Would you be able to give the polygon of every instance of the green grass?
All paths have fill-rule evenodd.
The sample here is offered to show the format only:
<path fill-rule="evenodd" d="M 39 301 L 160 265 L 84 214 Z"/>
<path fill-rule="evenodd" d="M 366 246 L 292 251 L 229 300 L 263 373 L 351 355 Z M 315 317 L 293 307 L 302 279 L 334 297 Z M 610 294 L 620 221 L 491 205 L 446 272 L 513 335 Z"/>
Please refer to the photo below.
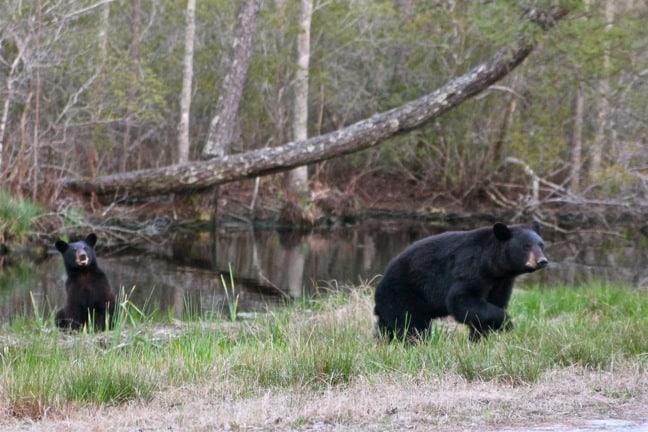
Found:
<path fill-rule="evenodd" d="M 31 228 L 32 222 L 40 213 L 39 207 L 33 203 L 25 199 L 15 197 L 11 195 L 4 189 L 0 189 L 0 233 L 7 233 L 13 235 L 13 242 L 21 242 L 28 234 Z"/>
<path fill-rule="evenodd" d="M 156 392 L 176 387 L 205 383 L 224 383 L 231 397 L 253 394 L 265 389 L 289 389 L 297 387 L 316 390 L 351 382 L 356 379 L 380 380 L 389 377 L 439 377 L 454 374 L 469 380 L 494 380 L 515 385 L 533 383 L 547 371 L 575 366 L 602 371 L 630 361 L 642 373 L 648 360 L 648 297 L 642 292 L 601 284 L 578 287 L 532 288 L 515 292 L 509 309 L 516 327 L 511 332 L 496 334 L 478 343 L 471 343 L 463 326 L 436 324 L 424 342 L 418 344 L 377 342 L 373 337 L 372 290 L 369 286 L 352 287 L 311 300 L 304 300 L 252 320 L 197 320 L 184 323 L 181 329 L 166 327 L 148 318 L 123 295 L 120 300 L 120 315 L 115 330 L 106 333 L 65 335 L 53 328 L 51 317 L 26 318 L 4 326 L 0 331 L 3 348 L 0 354 L 0 392 L 17 417 L 39 418 L 45 411 L 77 404 L 118 404 L 152 399 Z"/>

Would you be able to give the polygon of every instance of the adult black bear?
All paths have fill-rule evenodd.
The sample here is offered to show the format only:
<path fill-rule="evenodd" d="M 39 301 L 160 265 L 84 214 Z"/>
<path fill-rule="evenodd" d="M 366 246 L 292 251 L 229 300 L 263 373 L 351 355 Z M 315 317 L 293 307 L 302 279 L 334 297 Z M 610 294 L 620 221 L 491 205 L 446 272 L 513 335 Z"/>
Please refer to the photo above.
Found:
<path fill-rule="evenodd" d="M 490 331 L 512 328 L 506 310 L 516 277 L 524 273 L 533 272 L 546 266 L 548 261 L 544 254 L 544 243 L 540 235 L 540 227 L 536 221 L 529 226 L 517 225 L 508 226 L 498 222 L 494 226 L 467 231 L 448 232 L 428 237 L 413 243 L 389 263 L 375 291 L 375 313 L 378 317 L 378 333 L 388 337 L 407 338 L 417 337 L 427 330 L 432 319 L 449 315 L 470 327 L 470 339 L 475 341 Z"/>
<path fill-rule="evenodd" d="M 97 241 L 96 235 L 92 232 L 82 241 L 69 244 L 60 239 L 55 242 L 56 249 L 62 254 L 67 276 L 65 287 L 66 293 L 66 305 L 56 313 L 55 320 L 57 326 L 61 328 L 77 330 L 88 324 L 90 320 L 94 323 L 94 330 L 104 330 L 107 323 L 110 329 L 114 320 L 115 298 L 106 275 L 98 266 L 93 248 Z"/>

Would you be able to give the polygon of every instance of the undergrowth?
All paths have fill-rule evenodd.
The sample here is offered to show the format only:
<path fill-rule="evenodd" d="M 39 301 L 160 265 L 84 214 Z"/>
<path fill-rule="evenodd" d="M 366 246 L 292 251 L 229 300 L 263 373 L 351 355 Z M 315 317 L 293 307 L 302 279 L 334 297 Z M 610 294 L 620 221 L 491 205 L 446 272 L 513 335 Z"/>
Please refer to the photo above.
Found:
<path fill-rule="evenodd" d="M 14 243 L 21 243 L 28 234 L 34 219 L 38 216 L 41 211 L 37 205 L 27 199 L 13 196 L 4 189 L 0 188 L 0 243 L 7 241 L 6 235 L 13 237 Z"/>
<path fill-rule="evenodd" d="M 437 377 L 453 374 L 468 380 L 494 380 L 515 385 L 535 382 L 547 371 L 576 365 L 593 369 L 608 369 L 621 362 L 633 362 L 642 373 L 648 357 L 648 301 L 644 293 L 604 283 L 578 287 L 537 287 L 515 292 L 509 310 L 516 326 L 511 332 L 494 334 L 479 343 L 470 343 L 465 328 L 448 321 L 437 322 L 421 343 L 379 342 L 373 336 L 372 288 L 367 285 L 343 288 L 314 299 L 303 299 L 291 306 L 247 320 L 198 319 L 173 327 L 151 319 L 122 295 L 119 301 L 119 316 L 114 330 L 98 334 L 88 333 L 66 334 L 54 329 L 52 317 L 37 316 L 5 324 L 0 332 L 3 348 L 0 354 L 1 392 L 10 407 L 9 411 L 18 417 L 39 418 L 46 412 L 77 404 L 119 404 L 134 400 L 149 400 L 159 391 L 186 385 L 220 382 L 236 392 L 228 397 L 244 396 L 264 389 L 301 387 L 314 390 L 348 383 L 360 377 L 378 382 L 386 377 Z"/>

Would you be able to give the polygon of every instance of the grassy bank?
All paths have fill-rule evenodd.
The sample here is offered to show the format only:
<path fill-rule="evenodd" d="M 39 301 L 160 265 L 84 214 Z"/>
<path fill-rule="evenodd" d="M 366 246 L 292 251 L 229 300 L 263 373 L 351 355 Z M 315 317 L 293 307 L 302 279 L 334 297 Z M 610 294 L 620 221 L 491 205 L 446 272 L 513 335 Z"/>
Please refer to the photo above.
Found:
<path fill-rule="evenodd" d="M 154 399 L 157 394 L 182 387 L 218 382 L 220 391 L 232 400 L 270 391 L 294 390 L 317 391 L 362 380 L 372 384 L 379 380 L 413 377 L 432 380 L 448 375 L 456 375 L 467 381 L 493 381 L 515 386 L 533 383 L 546 372 L 576 366 L 593 370 L 608 370 L 620 364 L 629 365 L 642 374 L 648 362 L 648 298 L 644 293 L 604 284 L 576 287 L 537 288 L 515 292 L 510 309 L 516 326 L 512 332 L 495 335 L 477 344 L 469 343 L 464 327 L 445 321 L 437 325 L 425 343 L 415 345 L 377 343 L 373 337 L 372 288 L 368 286 L 353 287 L 312 300 L 304 300 L 285 309 L 249 320 L 232 322 L 200 321 L 162 325 L 141 316 L 125 302 L 117 329 L 103 334 L 64 335 L 53 328 L 51 317 L 27 317 L 3 326 L 0 333 L 2 348 L 0 356 L 0 393 L 8 413 L 14 417 L 34 419 L 73 406 L 102 406 Z"/>
<path fill-rule="evenodd" d="M 15 197 L 10 194 L 4 189 L 0 189 L 0 245 L 11 240 L 15 243 L 19 243 L 23 242 L 29 233 L 35 218 L 39 216 L 41 210 L 37 205 L 26 199 Z M 11 238 L 5 238 L 6 236 Z"/>

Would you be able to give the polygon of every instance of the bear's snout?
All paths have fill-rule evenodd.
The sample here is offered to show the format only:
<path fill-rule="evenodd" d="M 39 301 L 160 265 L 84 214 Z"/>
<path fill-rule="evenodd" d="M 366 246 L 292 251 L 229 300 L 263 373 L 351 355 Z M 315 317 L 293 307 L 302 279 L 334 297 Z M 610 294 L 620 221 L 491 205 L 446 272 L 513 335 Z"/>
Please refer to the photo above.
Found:
<path fill-rule="evenodd" d="M 529 258 L 525 264 L 528 269 L 532 271 L 538 270 L 544 268 L 548 264 L 548 260 L 540 250 L 531 252 Z"/>
<path fill-rule="evenodd" d="M 85 266 L 89 264 L 89 257 L 87 253 L 84 249 L 81 249 L 76 251 L 76 260 L 77 264 L 81 266 Z"/>

